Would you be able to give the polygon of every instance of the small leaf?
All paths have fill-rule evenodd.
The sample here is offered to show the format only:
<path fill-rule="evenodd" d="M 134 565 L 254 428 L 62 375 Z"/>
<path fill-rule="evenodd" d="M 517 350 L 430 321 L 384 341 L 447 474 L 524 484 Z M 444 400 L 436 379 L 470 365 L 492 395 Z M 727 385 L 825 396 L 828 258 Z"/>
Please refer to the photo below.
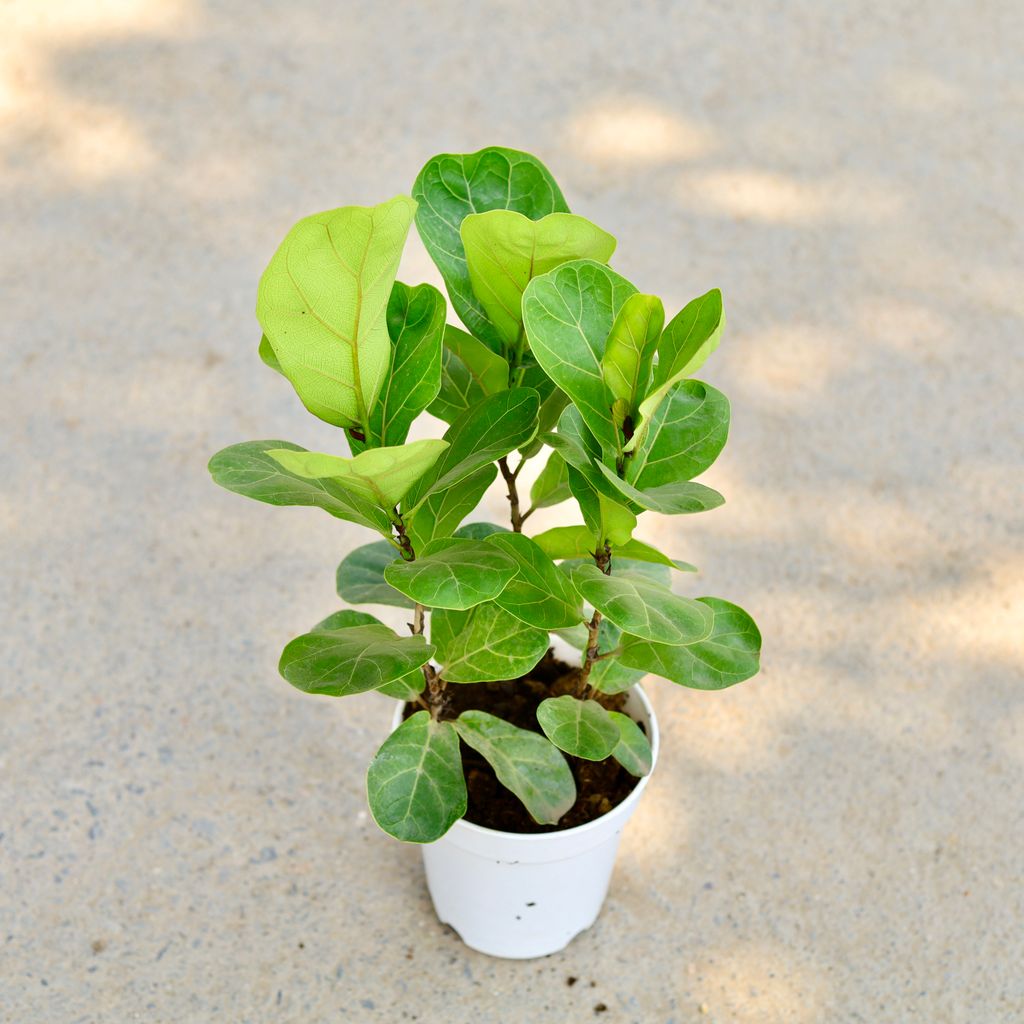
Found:
<path fill-rule="evenodd" d="M 618 741 L 611 755 L 631 774 L 637 777 L 642 777 L 648 775 L 653 765 L 653 757 L 650 743 L 646 735 L 632 718 L 620 712 L 608 711 L 608 716 L 618 728 Z"/>
<path fill-rule="evenodd" d="M 407 531 L 417 553 L 433 540 L 449 537 L 456 533 L 464 518 L 474 510 L 497 475 L 497 465 L 488 464 L 465 478 L 426 497 L 415 514 L 406 514 Z"/>
<path fill-rule="evenodd" d="M 378 541 L 357 548 L 345 557 L 338 567 L 336 575 L 337 592 L 340 597 L 353 604 L 369 603 L 409 608 L 413 607 L 413 602 L 390 586 L 384 578 L 384 568 L 398 558 L 398 552 L 390 541 Z"/>
<path fill-rule="evenodd" d="M 606 340 L 622 305 L 636 290 L 634 286 L 604 265 L 591 260 L 580 260 L 564 264 L 553 271 L 531 281 L 523 297 L 522 307 L 524 322 L 532 353 L 545 372 L 579 409 L 587 425 L 607 452 L 616 453 L 620 436 L 612 421 L 611 408 L 613 399 L 603 378 L 602 365 Z"/>
<path fill-rule="evenodd" d="M 446 305 L 442 294 L 427 283 L 411 287 L 396 281 L 392 289 L 387 309 L 387 326 L 392 348 L 388 374 L 370 414 L 369 425 L 370 435 L 377 440 L 379 446 L 396 446 L 405 442 L 410 425 L 417 415 L 434 401 L 441 385 L 441 344 L 445 327 Z"/>
<path fill-rule="evenodd" d="M 499 607 L 532 625 L 547 630 L 571 625 L 582 620 L 582 607 L 578 595 L 550 558 L 529 538 L 517 533 L 496 533 L 488 538 L 487 543 L 497 548 L 516 562 L 518 573 L 493 600 Z"/>
<path fill-rule="evenodd" d="M 371 614 L 352 609 L 342 609 L 331 614 L 316 624 L 310 632 L 327 632 L 352 626 L 375 625 L 387 628 L 381 621 Z"/>
<path fill-rule="evenodd" d="M 496 597 L 516 575 L 518 570 L 516 561 L 492 545 L 481 541 L 448 538 L 434 541 L 428 545 L 415 561 L 406 562 L 399 560 L 386 567 L 384 574 L 388 583 L 413 600 L 429 607 L 464 610 Z"/>
<path fill-rule="evenodd" d="M 702 484 L 692 481 L 675 481 L 641 491 L 631 484 L 617 477 L 613 470 L 602 464 L 598 468 L 622 495 L 646 509 L 666 514 L 691 514 L 710 510 L 724 504 L 725 498 L 716 491 Z"/>
<path fill-rule="evenodd" d="M 570 755 L 593 761 L 603 760 L 611 755 L 620 738 L 618 725 L 610 719 L 607 710 L 594 700 L 580 700 L 569 694 L 554 698 L 548 698 L 541 702 L 537 710 L 537 719 L 544 733 L 553 744 Z"/>
<path fill-rule="evenodd" d="M 463 242 L 472 289 L 502 341 L 505 351 L 521 350 L 523 337 L 522 295 L 530 281 L 566 262 L 585 258 L 606 264 L 615 249 L 615 239 L 585 218 L 566 213 L 552 213 L 536 221 L 513 210 L 493 210 L 488 212 L 471 214 L 462 221 L 460 233 Z"/>
<path fill-rule="evenodd" d="M 272 505 L 318 506 L 337 518 L 359 524 L 390 537 L 391 523 L 386 513 L 361 497 L 330 480 L 304 478 L 286 470 L 276 459 L 267 454 L 270 450 L 306 453 L 305 449 L 285 441 L 269 440 L 247 442 L 231 446 L 215 454 L 209 462 L 209 470 L 215 482 L 226 489 Z"/>
<path fill-rule="evenodd" d="M 723 689 L 749 678 L 757 673 L 759 666 L 761 636 L 754 622 L 744 610 L 719 598 L 704 597 L 697 600 L 707 605 L 715 615 L 711 635 L 696 644 L 684 646 L 670 646 L 628 636 L 624 638 L 621 660 L 624 665 L 658 675 L 687 687 L 709 690 Z"/>
<path fill-rule="evenodd" d="M 530 492 L 531 505 L 536 508 L 545 508 L 558 504 L 571 496 L 565 462 L 561 455 L 556 451 L 552 451 L 545 466 L 534 482 Z"/>
<path fill-rule="evenodd" d="M 422 671 L 418 670 L 391 682 L 378 687 L 378 692 L 403 702 L 413 702 L 421 695 L 426 685 L 424 676 Z"/>
<path fill-rule="evenodd" d="M 485 397 L 509 389 L 509 365 L 503 357 L 493 352 L 481 341 L 451 325 L 445 326 L 440 390 L 429 412 L 450 424 L 460 415 L 477 404 Z"/>
<path fill-rule="evenodd" d="M 291 449 L 268 450 L 268 454 L 290 473 L 308 479 L 329 480 L 384 509 L 393 509 L 416 482 L 428 472 L 448 447 L 448 442 L 437 439 L 425 439 L 398 446 L 368 449 L 351 458 Z"/>
<path fill-rule="evenodd" d="M 389 835 L 406 842 L 425 843 L 437 841 L 466 813 L 467 793 L 459 746 L 459 737 L 452 723 L 433 721 L 427 711 L 419 711 L 401 723 L 380 748 L 369 768 L 367 776 L 367 791 L 370 810 L 378 826 Z"/>
<path fill-rule="evenodd" d="M 532 538 L 552 560 L 586 558 L 593 555 L 596 549 L 596 539 L 586 526 L 579 525 L 552 528 L 537 535 Z M 626 544 L 615 547 L 613 557 L 622 557 L 665 565 L 684 571 L 698 571 L 688 563 L 672 559 L 650 545 L 632 537 Z"/>
<path fill-rule="evenodd" d="M 441 273 L 458 317 L 471 333 L 484 341 L 497 352 L 501 346 L 501 338 L 472 289 L 460 229 L 466 215 L 500 209 L 514 210 L 534 220 L 556 212 L 568 212 L 568 207 L 553 177 L 539 160 L 527 153 L 499 147 L 491 147 L 471 154 L 441 154 L 430 159 L 417 176 L 412 192 L 419 205 L 416 218 L 417 227 L 425 246 Z"/>
<path fill-rule="evenodd" d="M 581 565 L 572 570 L 572 583 L 584 599 L 626 633 L 667 644 L 692 644 L 709 636 L 714 624 L 714 615 L 706 605 L 698 601 L 676 595 L 666 587 L 642 577 L 625 574 L 606 575 L 594 565 Z"/>
<path fill-rule="evenodd" d="M 283 372 L 267 336 L 263 333 L 259 344 L 258 353 L 263 363 L 283 376 Z"/>
<path fill-rule="evenodd" d="M 499 781 L 519 798 L 533 818 L 541 824 L 555 824 L 576 802 L 576 787 L 569 767 L 561 753 L 547 739 L 535 732 L 519 728 L 483 711 L 467 710 L 453 723 L 462 740 L 485 758 L 494 770 Z"/>
<path fill-rule="evenodd" d="M 625 501 L 620 494 L 617 500 L 612 499 L 595 486 L 595 475 L 591 470 L 585 473 L 572 466 L 567 466 L 568 485 L 579 505 L 588 529 L 597 540 L 596 548 L 602 548 L 606 542 L 612 546 L 627 544 L 637 524 L 637 518 L 625 505 Z"/>
<path fill-rule="evenodd" d="M 336 696 L 344 696 L 375 689 L 423 666 L 431 657 L 434 649 L 420 636 L 399 637 L 383 624 L 367 624 L 331 629 L 318 628 L 293 640 L 285 647 L 280 660 L 279 669 L 284 678 L 303 692 Z"/>
<path fill-rule="evenodd" d="M 416 205 L 408 196 L 400 196 L 374 207 L 345 207 L 316 214 L 299 221 L 288 233 L 260 280 L 256 313 L 284 375 L 290 380 L 303 403 L 315 415 L 339 427 L 364 426 L 388 371 L 391 349 L 386 320 L 388 300 Z"/>
<path fill-rule="evenodd" d="M 623 403 L 625 414 L 632 414 L 647 391 L 650 381 L 653 359 L 664 322 L 664 308 L 660 299 L 656 296 L 637 293 L 628 297 L 618 312 L 607 341 L 602 359 L 602 374 L 612 396 Z"/>
<path fill-rule="evenodd" d="M 438 660 L 444 666 L 441 674 L 447 682 L 462 683 L 515 679 L 527 673 L 542 659 L 549 647 L 549 631 L 529 625 L 491 601 L 465 611 L 436 610 L 431 614 L 431 638 L 437 649 Z"/>

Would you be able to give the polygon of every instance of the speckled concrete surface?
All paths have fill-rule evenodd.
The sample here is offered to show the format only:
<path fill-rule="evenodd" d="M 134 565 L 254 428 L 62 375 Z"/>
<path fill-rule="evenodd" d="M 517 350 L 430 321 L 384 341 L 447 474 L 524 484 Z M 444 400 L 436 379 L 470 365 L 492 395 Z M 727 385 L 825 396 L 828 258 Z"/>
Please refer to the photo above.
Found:
<path fill-rule="evenodd" d="M 1024 707 L 1021 674 L 1021 196 L 1022 8 L 1018 3 L 366 4 L 89 1 L 3 4 L 3 318 L 0 788 L 0 1019 L 6 1022 L 408 1021 L 543 1022 L 1009 1022 L 1024 1019 Z M 256 277 L 286 229 L 300 214 L 404 191 L 427 156 L 497 142 L 538 152 L 558 176 L 573 206 L 619 235 L 618 268 L 671 307 L 715 284 L 724 288 L 731 327 L 708 376 L 734 400 L 733 440 L 708 479 L 730 502 L 707 517 L 645 522 L 641 534 L 704 567 L 698 587 L 748 606 L 766 635 L 761 678 L 719 695 L 653 687 L 666 738 L 662 765 L 626 837 L 604 917 L 566 952 L 536 963 L 502 963 L 469 952 L 433 919 L 415 851 L 385 839 L 364 812 L 363 768 L 387 728 L 388 702 L 374 694 L 341 702 L 300 696 L 275 675 L 282 643 L 334 608 L 333 565 L 362 535 L 312 510 L 270 509 L 218 490 L 206 478 L 206 456 L 233 441 L 272 435 L 327 449 L 337 441 L 256 358 Z M 417 240 L 405 256 L 405 280 L 436 279 Z"/>

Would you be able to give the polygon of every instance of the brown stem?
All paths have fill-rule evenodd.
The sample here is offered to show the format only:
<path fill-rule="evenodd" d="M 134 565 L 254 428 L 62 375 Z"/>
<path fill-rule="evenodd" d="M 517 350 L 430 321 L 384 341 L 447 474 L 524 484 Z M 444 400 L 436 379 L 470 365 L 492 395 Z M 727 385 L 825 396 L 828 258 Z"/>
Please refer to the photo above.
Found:
<path fill-rule="evenodd" d="M 603 657 L 599 652 L 599 630 L 602 617 L 600 612 L 595 609 L 594 614 L 588 626 L 588 638 L 576 688 L 576 697 L 584 700 L 589 690 L 588 680 L 594 664 Z M 594 553 L 595 563 L 602 572 L 609 576 L 611 569 L 611 562 L 612 558 L 610 546 L 606 543 L 603 549 Z"/>
<path fill-rule="evenodd" d="M 522 533 L 522 526 L 525 516 L 521 515 L 516 479 L 525 459 L 519 465 L 514 472 L 509 468 L 507 457 L 503 457 L 498 460 L 498 465 L 508 489 L 508 498 L 510 505 L 511 522 L 514 533 Z"/>

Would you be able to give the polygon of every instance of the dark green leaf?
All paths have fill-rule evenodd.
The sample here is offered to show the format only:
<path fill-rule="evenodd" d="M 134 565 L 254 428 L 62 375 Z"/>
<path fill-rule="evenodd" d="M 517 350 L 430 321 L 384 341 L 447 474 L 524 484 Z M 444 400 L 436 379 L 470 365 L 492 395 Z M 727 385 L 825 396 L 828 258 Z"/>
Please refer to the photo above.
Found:
<path fill-rule="evenodd" d="M 395 547 L 390 541 L 379 541 L 356 548 L 339 563 L 336 575 L 337 592 L 340 597 L 353 604 L 369 603 L 409 608 L 413 607 L 413 602 L 390 586 L 384 578 L 384 568 L 400 556 Z"/>
<path fill-rule="evenodd" d="M 721 494 L 702 484 L 691 481 L 677 481 L 650 488 L 642 491 L 625 481 L 618 478 L 612 470 L 602 464 L 598 468 L 622 495 L 644 508 L 666 514 L 690 514 L 711 510 L 723 504 L 725 499 Z"/>
<path fill-rule="evenodd" d="M 544 733 L 553 744 L 570 755 L 593 761 L 603 760 L 612 754 L 620 738 L 619 729 L 616 723 L 611 720 L 606 709 L 594 700 L 580 700 L 569 694 L 554 698 L 548 698 L 541 702 L 537 711 L 537 719 Z"/>
<path fill-rule="evenodd" d="M 535 481 L 530 492 L 531 505 L 536 508 L 549 507 L 558 504 L 571 496 L 566 469 L 566 463 L 558 451 L 552 451 L 544 468 Z"/>
<path fill-rule="evenodd" d="M 517 562 L 496 547 L 483 541 L 474 541 L 455 538 L 437 539 L 428 545 L 414 561 L 406 562 L 399 560 L 386 567 L 384 574 L 387 582 L 411 599 L 428 607 L 464 610 L 496 597 L 518 573 Z"/>
<path fill-rule="evenodd" d="M 415 513 L 409 516 L 406 523 L 408 534 L 417 552 L 421 551 L 431 541 L 451 536 L 456 533 L 464 518 L 474 510 L 497 475 L 497 466 L 489 463 L 469 476 L 427 497 Z"/>
<path fill-rule="evenodd" d="M 438 652 L 437 657 L 444 667 L 441 674 L 448 682 L 459 683 L 515 679 L 530 671 L 543 657 L 549 646 L 549 632 L 530 625 L 489 601 L 466 611 L 436 610 L 431 617 L 431 636 Z"/>
<path fill-rule="evenodd" d="M 611 754 L 631 775 L 642 777 L 649 773 L 653 765 L 653 757 L 650 743 L 646 735 L 634 720 L 622 713 L 612 711 L 607 714 L 618 728 L 619 734 L 618 741 Z"/>
<path fill-rule="evenodd" d="M 550 558 L 529 538 L 517 533 L 495 533 L 485 542 L 496 547 L 516 562 L 518 573 L 494 600 L 499 607 L 532 625 L 547 630 L 571 625 L 582 620 L 582 607 L 578 595 Z"/>
<path fill-rule="evenodd" d="M 428 411 L 446 422 L 452 423 L 463 413 L 477 404 L 485 397 L 507 389 L 509 385 L 509 365 L 503 357 L 494 353 L 481 341 L 451 325 L 445 327 L 440 392 Z"/>
<path fill-rule="evenodd" d="M 506 527 L 487 522 L 474 522 L 460 527 L 454 534 L 457 537 L 475 540 L 482 540 L 496 533 L 507 533 L 512 532 Z"/>

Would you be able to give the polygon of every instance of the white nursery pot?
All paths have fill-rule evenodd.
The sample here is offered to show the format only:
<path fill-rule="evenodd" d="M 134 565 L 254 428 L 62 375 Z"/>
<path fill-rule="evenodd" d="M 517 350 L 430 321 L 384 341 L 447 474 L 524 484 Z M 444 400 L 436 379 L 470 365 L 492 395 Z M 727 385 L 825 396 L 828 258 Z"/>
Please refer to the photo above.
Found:
<path fill-rule="evenodd" d="M 428 886 L 438 918 L 456 931 L 467 946 L 491 956 L 518 959 L 540 957 L 562 950 L 575 936 L 596 922 L 607 892 L 623 828 L 634 813 L 651 773 L 641 779 L 626 799 L 600 818 L 573 828 L 554 832 L 529 834 L 495 831 L 460 819 L 439 841 L 421 847 Z M 654 711 L 639 685 L 629 690 L 624 711 L 645 727 L 652 751 L 652 772 L 658 756 L 659 736 Z M 403 705 L 398 706 L 393 727 L 402 721 Z"/>

